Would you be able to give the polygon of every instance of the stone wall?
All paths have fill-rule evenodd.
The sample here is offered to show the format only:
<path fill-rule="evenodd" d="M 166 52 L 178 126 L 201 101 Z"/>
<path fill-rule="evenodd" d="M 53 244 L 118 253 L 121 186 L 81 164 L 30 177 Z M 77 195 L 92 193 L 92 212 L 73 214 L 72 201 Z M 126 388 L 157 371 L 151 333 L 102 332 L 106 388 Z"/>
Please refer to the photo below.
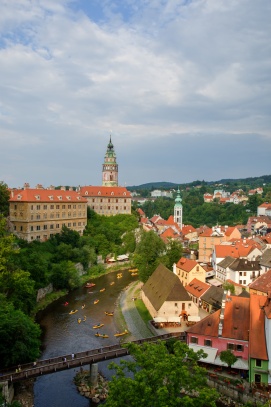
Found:
<path fill-rule="evenodd" d="M 52 292 L 53 290 L 53 285 L 51 283 L 46 287 L 42 288 L 38 290 L 37 295 L 36 301 L 38 302 L 42 300 L 47 294 Z"/>

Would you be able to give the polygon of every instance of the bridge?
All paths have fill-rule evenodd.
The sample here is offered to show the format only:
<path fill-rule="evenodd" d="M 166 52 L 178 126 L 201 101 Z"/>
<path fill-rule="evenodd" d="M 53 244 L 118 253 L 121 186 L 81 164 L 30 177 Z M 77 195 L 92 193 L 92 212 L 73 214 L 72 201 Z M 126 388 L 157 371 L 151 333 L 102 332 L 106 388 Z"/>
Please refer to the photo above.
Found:
<path fill-rule="evenodd" d="M 0 371 L 0 382 L 13 383 L 32 378 L 35 378 L 42 375 L 51 374 L 56 372 L 86 365 L 125 356 L 129 354 L 128 349 L 119 344 L 116 344 L 74 354 L 73 356 L 70 354 L 43 360 L 39 360 L 33 364 L 33 363 L 24 364 L 19 367 L 6 369 Z M 186 336 L 184 332 L 179 332 L 177 333 L 169 333 L 157 336 L 132 341 L 132 343 L 138 344 L 142 344 L 146 342 L 154 343 L 160 340 L 164 341 L 173 338 L 186 342 Z"/>

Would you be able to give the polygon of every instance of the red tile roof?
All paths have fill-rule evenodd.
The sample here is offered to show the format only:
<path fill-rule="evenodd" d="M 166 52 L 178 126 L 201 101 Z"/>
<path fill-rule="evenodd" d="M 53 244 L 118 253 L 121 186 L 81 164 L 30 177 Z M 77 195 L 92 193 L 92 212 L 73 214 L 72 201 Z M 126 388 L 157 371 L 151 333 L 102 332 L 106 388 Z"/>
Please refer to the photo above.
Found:
<path fill-rule="evenodd" d="M 206 283 L 202 282 L 195 278 L 185 287 L 185 288 L 187 292 L 197 298 L 200 298 L 210 287 L 210 285 Z"/>
<path fill-rule="evenodd" d="M 250 319 L 249 354 L 251 358 L 259 359 L 264 360 L 268 360 L 268 356 L 267 351 L 265 333 L 265 319 L 264 306 L 266 301 L 266 297 L 252 294 L 250 298 Z"/>
<path fill-rule="evenodd" d="M 190 272 L 194 267 L 198 265 L 198 263 L 194 260 L 193 260 L 186 258 L 183 257 L 177 262 L 176 267 L 177 267 L 187 272 Z"/>
<path fill-rule="evenodd" d="M 271 291 L 271 269 L 265 272 L 265 273 L 254 280 L 249 286 L 250 289 L 256 290 L 267 294 L 269 292 L 267 291 Z"/>
<path fill-rule="evenodd" d="M 191 225 L 183 225 L 182 228 L 182 233 L 183 235 L 187 235 L 187 234 L 196 232 L 196 229 Z"/>
<path fill-rule="evenodd" d="M 116 187 L 96 186 L 85 186 L 80 188 L 80 193 L 82 196 L 89 197 L 99 197 L 97 196 L 106 197 L 111 197 L 109 196 L 116 197 L 131 198 L 131 193 L 124 187 Z"/>
<path fill-rule="evenodd" d="M 76 202 L 80 201 L 87 204 L 87 200 L 83 197 L 76 191 L 65 190 L 37 189 L 29 189 L 31 188 L 23 190 L 12 190 L 11 193 L 10 202 Z"/>

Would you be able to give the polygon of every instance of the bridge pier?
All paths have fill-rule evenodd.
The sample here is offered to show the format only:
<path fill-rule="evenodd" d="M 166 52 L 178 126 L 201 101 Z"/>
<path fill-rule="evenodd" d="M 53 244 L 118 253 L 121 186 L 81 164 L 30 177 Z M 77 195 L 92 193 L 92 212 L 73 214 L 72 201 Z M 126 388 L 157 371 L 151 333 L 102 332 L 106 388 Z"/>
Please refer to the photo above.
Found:
<path fill-rule="evenodd" d="M 14 395 L 14 388 L 13 384 L 10 384 L 10 387 L 7 381 L 1 383 L 2 389 L 2 395 L 4 399 L 7 403 L 11 403 L 13 399 Z"/>
<path fill-rule="evenodd" d="M 97 386 L 98 382 L 98 363 L 92 363 L 90 366 L 90 379 L 91 387 L 93 388 Z"/>

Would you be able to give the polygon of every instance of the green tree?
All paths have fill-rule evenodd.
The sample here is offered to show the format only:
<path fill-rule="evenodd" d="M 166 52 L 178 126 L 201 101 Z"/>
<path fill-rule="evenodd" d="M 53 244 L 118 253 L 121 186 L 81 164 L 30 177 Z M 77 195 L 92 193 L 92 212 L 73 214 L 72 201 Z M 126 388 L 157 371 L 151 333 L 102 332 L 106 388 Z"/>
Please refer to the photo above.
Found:
<path fill-rule="evenodd" d="M 228 349 L 229 350 L 221 351 L 219 356 L 221 361 L 227 364 L 230 368 L 238 359 L 233 353 L 232 351 Z"/>
<path fill-rule="evenodd" d="M 5 215 L 3 216 L 7 217 L 9 213 L 9 206 L 10 192 L 9 192 L 7 184 L 6 184 L 2 181 L 0 181 L 0 214 Z"/>
<path fill-rule="evenodd" d="M 215 407 L 215 402 L 218 397 L 216 390 L 208 387 L 206 376 L 206 370 L 198 366 L 198 360 L 206 354 L 201 350 L 196 353 L 183 343 L 176 341 L 173 347 L 173 352 L 169 352 L 165 343 L 149 344 L 138 345 L 131 343 L 127 345 L 129 352 L 133 357 L 134 361 L 121 360 L 120 365 L 113 363 L 110 364 L 110 368 L 115 370 L 116 374 L 109 383 L 109 395 L 106 403 L 107 407 L 116 407 L 123 406 L 136 407 L 140 406 L 149 407 L 173 407 L 177 406 L 190 407 Z M 181 389 L 185 392 L 180 396 Z"/>
<path fill-rule="evenodd" d="M 0 294 L 0 301 L 1 305 L 0 310 L 0 367 L 2 368 L 33 361 L 40 355 L 40 340 L 41 330 L 38 324 L 34 323 L 31 318 L 27 316 L 20 310 L 15 310 L 14 306 L 10 303 L 8 303 L 4 296 Z"/>
<path fill-rule="evenodd" d="M 161 262 L 165 264 L 162 260 L 164 256 L 166 251 L 166 247 L 164 243 L 153 231 L 147 232 L 142 231 L 141 237 L 139 242 L 137 245 L 134 256 L 133 261 L 136 267 L 138 268 L 139 278 L 141 281 L 146 282 L 158 265 Z"/>
<path fill-rule="evenodd" d="M 168 263 L 166 266 L 170 269 L 172 269 L 173 264 L 178 262 L 181 257 L 182 257 L 183 249 L 182 244 L 176 240 L 170 240 L 169 244 L 167 246 L 167 251 Z"/>

